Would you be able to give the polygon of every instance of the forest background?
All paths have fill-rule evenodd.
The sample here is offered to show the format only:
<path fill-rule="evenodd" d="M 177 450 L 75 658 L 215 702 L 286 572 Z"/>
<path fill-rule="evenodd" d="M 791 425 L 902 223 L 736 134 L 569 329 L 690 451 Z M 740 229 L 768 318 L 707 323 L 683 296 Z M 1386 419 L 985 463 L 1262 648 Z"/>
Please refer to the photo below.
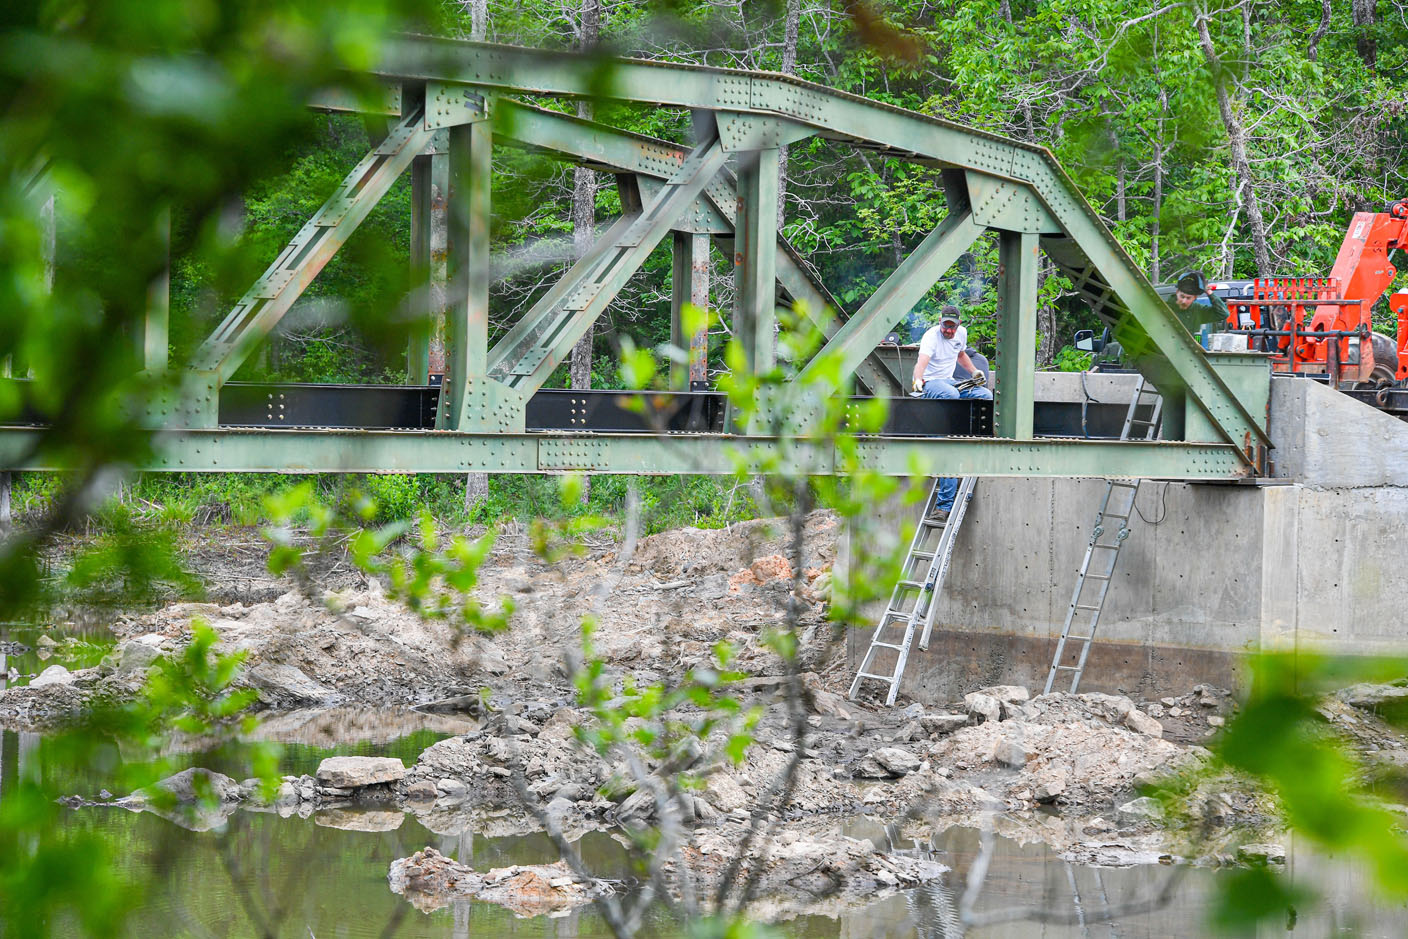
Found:
<path fill-rule="evenodd" d="M 1379 209 L 1408 194 L 1404 81 L 1408 28 L 1403 5 L 1385 0 L 1193 3 L 1127 2 L 1123 0 L 886 0 L 736 0 L 690 3 L 656 0 L 452 0 L 436 6 L 433 31 L 465 38 L 779 72 L 1051 148 L 1124 246 L 1157 284 L 1193 268 L 1216 278 L 1327 274 L 1352 212 Z M 784 231 L 847 310 L 855 310 L 946 213 L 936 171 L 814 139 L 785 148 L 779 213 Z M 410 182 L 404 177 L 321 274 L 239 379 L 330 382 L 405 381 L 407 318 L 384 315 L 404 304 L 409 285 Z M 171 361 L 183 362 L 367 150 L 382 128 L 352 116 L 311 114 L 288 142 L 281 174 L 259 179 L 221 209 L 222 225 L 245 244 L 238 263 L 213 271 L 198 252 L 172 258 Z M 494 151 L 491 341 L 534 302 L 621 208 L 610 176 L 502 145 Z M 669 342 L 669 245 L 655 252 L 547 386 L 620 387 L 616 364 L 622 335 L 647 349 Z M 426 505 L 447 519 L 482 522 L 554 511 L 556 489 L 536 477 L 500 476 L 467 491 L 463 477 L 368 478 L 383 519 L 410 517 Z M 146 476 L 127 491 L 135 502 L 181 519 L 253 521 L 266 494 L 287 484 L 276 478 Z M 972 344 L 991 357 L 995 329 L 997 246 L 986 238 L 896 328 L 914 340 L 948 302 L 961 307 Z M 754 513 L 748 491 L 704 478 L 654 480 L 643 488 L 647 528 L 724 523 Z M 1089 362 L 1068 344 L 1074 330 L 1098 325 L 1062 276 L 1044 266 L 1040 282 L 1038 367 L 1079 370 Z M 690 118 L 682 111 L 582 101 L 575 109 L 627 130 L 685 142 Z M 18 512 L 44 512 L 56 493 L 54 480 L 30 475 L 17 481 Z M 85 265 L 106 261 L 67 251 L 63 204 L 58 205 L 58 277 L 83 277 Z M 710 306 L 729 310 L 732 285 L 729 263 L 715 248 Z M 592 510 L 619 511 L 627 487 L 619 481 L 599 479 L 591 492 Z M 723 368 L 719 351 L 728 337 L 725 315 L 711 337 L 711 378 Z M 173 208 L 174 243 L 200 237 L 179 205 Z M 1393 332 L 1387 310 L 1379 310 L 1379 329 Z"/>

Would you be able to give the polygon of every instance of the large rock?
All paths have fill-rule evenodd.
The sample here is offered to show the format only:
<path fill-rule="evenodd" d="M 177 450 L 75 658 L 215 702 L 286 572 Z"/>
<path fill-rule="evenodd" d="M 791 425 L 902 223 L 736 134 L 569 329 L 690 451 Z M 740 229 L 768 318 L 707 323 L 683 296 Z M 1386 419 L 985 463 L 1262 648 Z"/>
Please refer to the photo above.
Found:
<path fill-rule="evenodd" d="M 114 672 L 121 677 L 144 674 L 147 669 L 161 657 L 161 650 L 157 644 L 145 640 L 146 636 L 124 642 L 115 655 Z"/>
<path fill-rule="evenodd" d="M 1408 688 L 1395 685 L 1360 683 L 1340 690 L 1335 694 L 1345 703 L 1361 709 L 1374 709 L 1383 705 L 1400 702 L 1408 698 Z"/>
<path fill-rule="evenodd" d="M 395 758 L 343 756 L 324 759 L 317 768 L 316 777 L 319 784 L 326 787 L 352 789 L 398 781 L 406 776 L 407 770 L 401 760 Z"/>
<path fill-rule="evenodd" d="M 1003 708 L 1002 704 L 996 697 L 980 692 L 974 692 L 964 695 L 964 703 L 971 717 L 976 718 L 976 722 L 995 722 L 1002 720 Z"/>
<path fill-rule="evenodd" d="M 907 750 L 896 747 L 884 747 L 874 751 L 869 755 L 892 776 L 903 776 L 917 770 L 922 762 L 919 757 Z"/>
<path fill-rule="evenodd" d="M 29 683 L 29 687 L 34 688 L 72 684 L 74 680 L 73 674 L 64 666 L 55 664 L 45 669 Z"/>
<path fill-rule="evenodd" d="M 999 685 L 978 689 L 976 693 L 990 696 L 1005 704 L 1019 704 L 1030 700 L 1030 693 L 1025 687 L 1012 685 Z"/>
<path fill-rule="evenodd" d="M 1150 797 L 1140 797 L 1118 806 L 1117 813 L 1120 819 L 1126 822 L 1138 822 L 1148 820 L 1157 820 L 1162 817 L 1162 808 L 1156 800 Z"/>
<path fill-rule="evenodd" d="M 228 776 L 203 768 L 189 768 L 160 781 L 140 792 L 146 799 L 173 798 L 177 803 L 186 804 L 208 797 L 221 803 L 237 802 L 241 797 L 240 784 Z"/>
<path fill-rule="evenodd" d="M 271 707 L 324 706 L 340 703 L 342 697 L 337 690 L 313 679 L 294 666 L 286 664 L 262 663 L 248 669 L 243 675 L 245 684 L 256 690 L 261 702 Z"/>
<path fill-rule="evenodd" d="M 736 781 L 724 772 L 715 772 L 708 777 L 705 784 L 705 795 L 710 804 L 720 812 L 727 813 L 743 810 L 748 804 L 748 797 Z"/>
<path fill-rule="evenodd" d="M 1132 730 L 1153 737 L 1162 738 L 1163 728 L 1160 722 L 1135 708 L 1130 710 L 1125 714 L 1124 723 Z"/>
<path fill-rule="evenodd" d="M 1018 769 L 1025 767 L 1030 758 L 1030 752 L 1020 739 L 1014 736 L 1007 736 L 999 740 L 994 751 L 994 759 L 1001 764 Z"/>
<path fill-rule="evenodd" d="M 953 732 L 966 725 L 969 721 L 968 716 L 945 713 L 926 713 L 919 718 L 919 723 L 923 731 L 928 734 L 942 736 Z"/>

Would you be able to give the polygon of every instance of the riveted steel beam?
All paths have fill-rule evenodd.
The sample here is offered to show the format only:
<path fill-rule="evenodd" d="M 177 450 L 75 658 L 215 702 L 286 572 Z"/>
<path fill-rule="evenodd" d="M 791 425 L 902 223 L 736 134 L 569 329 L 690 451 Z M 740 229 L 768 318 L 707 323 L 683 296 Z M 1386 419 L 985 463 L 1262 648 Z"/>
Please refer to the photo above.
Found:
<path fill-rule="evenodd" d="M 445 374 L 445 322 L 448 300 L 448 201 L 450 182 L 448 132 L 441 131 L 423 153 L 415 158 L 411 166 L 410 279 L 412 301 L 424 318 L 415 324 L 408 343 L 406 380 L 408 384 L 427 384 L 434 375 L 437 381 Z"/>
<path fill-rule="evenodd" d="M 599 59 L 536 50 L 408 36 L 395 38 L 384 47 L 384 61 L 373 71 L 386 77 L 426 76 L 473 85 L 553 95 L 581 96 L 602 93 L 617 99 L 720 111 L 765 113 L 809 125 L 829 137 L 877 145 L 910 159 L 925 160 L 1027 184 L 1085 258 L 1101 273 L 1137 325 L 1133 338 L 1146 334 L 1150 351 L 1138 363 L 1157 383 L 1158 361 L 1163 360 L 1204 410 L 1220 438 L 1236 446 L 1249 464 L 1258 464 L 1269 441 L 1264 424 L 1242 404 L 1197 348 L 1047 150 L 785 76 L 655 62 L 620 60 L 613 64 L 610 86 L 602 91 Z"/>
<path fill-rule="evenodd" d="M 218 430 L 170 430 L 153 436 L 153 454 L 138 469 L 149 471 L 220 472 L 343 473 L 585 472 L 632 475 L 735 474 L 741 459 L 776 460 L 776 472 L 830 475 L 850 469 L 829 440 L 704 434 L 656 436 L 643 434 L 519 433 L 472 434 L 446 431 Z M 1175 479 L 1232 479 L 1246 476 L 1247 469 L 1234 449 L 1226 445 L 1173 442 L 1123 442 L 1064 439 L 1015 442 L 999 438 L 866 438 L 855 444 L 859 467 L 894 476 L 928 474 L 1002 476 L 1106 476 Z M 42 428 L 0 428 L 0 470 L 66 470 L 65 455 L 45 449 Z"/>
<path fill-rule="evenodd" d="M 737 227 L 734 242 L 735 299 L 733 333 L 742 346 L 749 370 L 754 374 L 764 373 L 774 366 L 776 358 L 776 256 L 777 234 L 778 155 L 776 147 L 742 153 L 739 169 Z"/>
<path fill-rule="evenodd" d="M 449 290 L 446 337 L 446 367 L 437 415 L 437 428 L 464 431 L 522 431 L 528 397 L 488 377 L 488 343 L 490 247 L 490 196 L 492 165 L 492 140 L 490 124 L 483 119 L 451 127 L 449 142 L 450 176 L 448 256 Z"/>
<path fill-rule="evenodd" d="M 952 213 L 915 248 L 876 291 L 856 315 L 849 319 L 825 345 L 799 375 L 799 381 L 805 382 L 823 368 L 834 368 L 838 359 L 841 374 L 846 374 L 884 338 L 898 320 L 910 311 L 936 282 L 985 230 L 967 208 Z"/>
<path fill-rule="evenodd" d="M 1033 233 L 1002 231 L 999 235 L 999 261 L 1001 274 L 997 344 L 998 374 L 996 432 L 998 436 L 1020 440 L 1032 439 L 1033 433 L 1037 317 L 1037 298 L 1038 236 Z"/>

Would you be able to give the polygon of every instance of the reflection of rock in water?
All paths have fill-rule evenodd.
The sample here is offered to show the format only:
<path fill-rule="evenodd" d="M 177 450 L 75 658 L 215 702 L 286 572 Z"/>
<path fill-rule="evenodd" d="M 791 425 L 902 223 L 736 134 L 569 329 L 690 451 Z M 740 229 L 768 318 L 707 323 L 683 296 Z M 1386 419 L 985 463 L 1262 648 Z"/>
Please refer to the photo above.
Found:
<path fill-rule="evenodd" d="M 403 896 L 422 912 L 437 910 L 458 899 L 471 898 L 502 905 L 521 916 L 553 915 L 590 902 L 595 898 L 612 892 L 612 886 L 605 881 L 580 879 L 562 860 L 552 864 L 517 866 L 493 869 L 483 875 L 428 847 L 410 857 L 393 861 L 388 874 L 388 882 L 392 892 Z"/>
<path fill-rule="evenodd" d="M 319 709 L 306 709 L 262 715 L 260 723 L 253 735 L 254 739 L 303 744 L 324 748 L 330 748 L 349 743 L 387 744 L 422 730 L 448 734 L 465 734 L 479 727 L 472 719 L 441 714 L 427 714 L 405 707 L 371 708 L 356 706 Z"/>
<path fill-rule="evenodd" d="M 331 808 L 322 810 L 313 815 L 314 822 L 321 826 L 350 831 L 369 832 L 382 832 L 393 831 L 401 827 L 406 815 L 399 810 L 374 809 L 370 810 L 341 808 Z"/>

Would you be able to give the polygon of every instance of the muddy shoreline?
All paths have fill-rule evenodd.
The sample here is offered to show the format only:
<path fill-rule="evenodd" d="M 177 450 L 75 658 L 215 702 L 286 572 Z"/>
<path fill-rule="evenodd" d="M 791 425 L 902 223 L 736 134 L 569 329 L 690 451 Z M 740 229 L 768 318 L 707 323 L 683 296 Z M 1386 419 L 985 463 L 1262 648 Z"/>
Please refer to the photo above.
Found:
<path fill-rule="evenodd" d="M 1137 789 L 1205 760 L 1204 743 L 1236 710 L 1228 692 L 1202 685 L 1142 701 L 1104 694 L 1030 696 L 1028 689 L 997 685 L 936 708 L 909 702 L 890 709 L 844 699 L 850 677 L 842 647 L 826 618 L 826 589 L 839 531 L 834 515 L 810 515 L 800 577 L 795 579 L 779 522 L 754 522 L 719 531 L 673 531 L 645 539 L 627 560 L 611 544 L 549 568 L 532 557 L 523 539 L 505 538 L 481 573 L 483 597 L 513 596 L 516 608 L 511 629 L 496 636 L 460 635 L 441 621 L 423 620 L 385 597 L 381 583 L 344 571 L 335 588 L 311 597 L 285 581 L 251 573 L 242 553 L 234 602 L 180 603 L 111 623 L 117 646 L 98 667 L 45 671 L 34 683 L 0 692 L 0 726 L 40 731 L 73 720 L 94 705 L 135 695 L 152 663 L 185 647 L 194 621 L 206 621 L 219 636 L 218 651 L 245 653 L 241 682 L 258 692 L 268 737 L 337 743 L 317 717 L 397 705 L 432 714 L 452 736 L 428 747 L 390 780 L 337 786 L 315 776 L 286 777 L 272 799 L 258 798 L 251 783 L 230 782 L 227 800 L 190 818 L 164 805 L 161 813 L 188 827 L 211 828 L 234 811 L 271 812 L 359 830 L 385 830 L 409 815 L 435 833 L 527 834 L 551 826 L 565 837 L 661 822 L 641 768 L 583 746 L 577 730 L 594 726 L 569 680 L 585 612 L 599 619 L 593 645 L 618 693 L 626 680 L 641 685 L 714 665 L 714 644 L 726 640 L 737 651 L 733 666 L 753 676 L 736 687 L 744 708 L 761 709 L 754 742 L 737 765 L 708 752 L 688 769 L 701 783 L 672 802 L 684 840 L 677 862 L 705 884 L 744 842 L 750 825 L 764 828 L 769 852 L 750 859 L 784 882 L 811 858 L 838 858 L 827 877 L 844 885 L 827 896 L 868 898 L 878 889 L 903 889 L 934 872 L 840 834 L 842 820 L 880 818 L 914 838 L 955 826 L 988 826 L 1020 842 L 1041 841 L 1069 860 L 1117 865 L 1168 861 L 1186 848 Z M 1215 826 L 1201 847 L 1205 859 L 1236 852 L 1241 841 L 1273 842 L 1278 832 L 1273 805 L 1230 783 L 1197 793 L 1195 810 Z M 767 630 L 780 624 L 797 580 L 805 730 L 790 721 L 783 662 L 766 645 Z M 1363 746 L 1390 753 L 1404 748 L 1397 734 L 1350 704 L 1341 703 Z M 795 761 L 795 784 L 785 800 L 769 801 L 773 785 Z M 152 803 L 138 799 L 100 803 L 153 812 Z M 695 721 L 699 710 L 683 705 L 668 718 Z"/>

